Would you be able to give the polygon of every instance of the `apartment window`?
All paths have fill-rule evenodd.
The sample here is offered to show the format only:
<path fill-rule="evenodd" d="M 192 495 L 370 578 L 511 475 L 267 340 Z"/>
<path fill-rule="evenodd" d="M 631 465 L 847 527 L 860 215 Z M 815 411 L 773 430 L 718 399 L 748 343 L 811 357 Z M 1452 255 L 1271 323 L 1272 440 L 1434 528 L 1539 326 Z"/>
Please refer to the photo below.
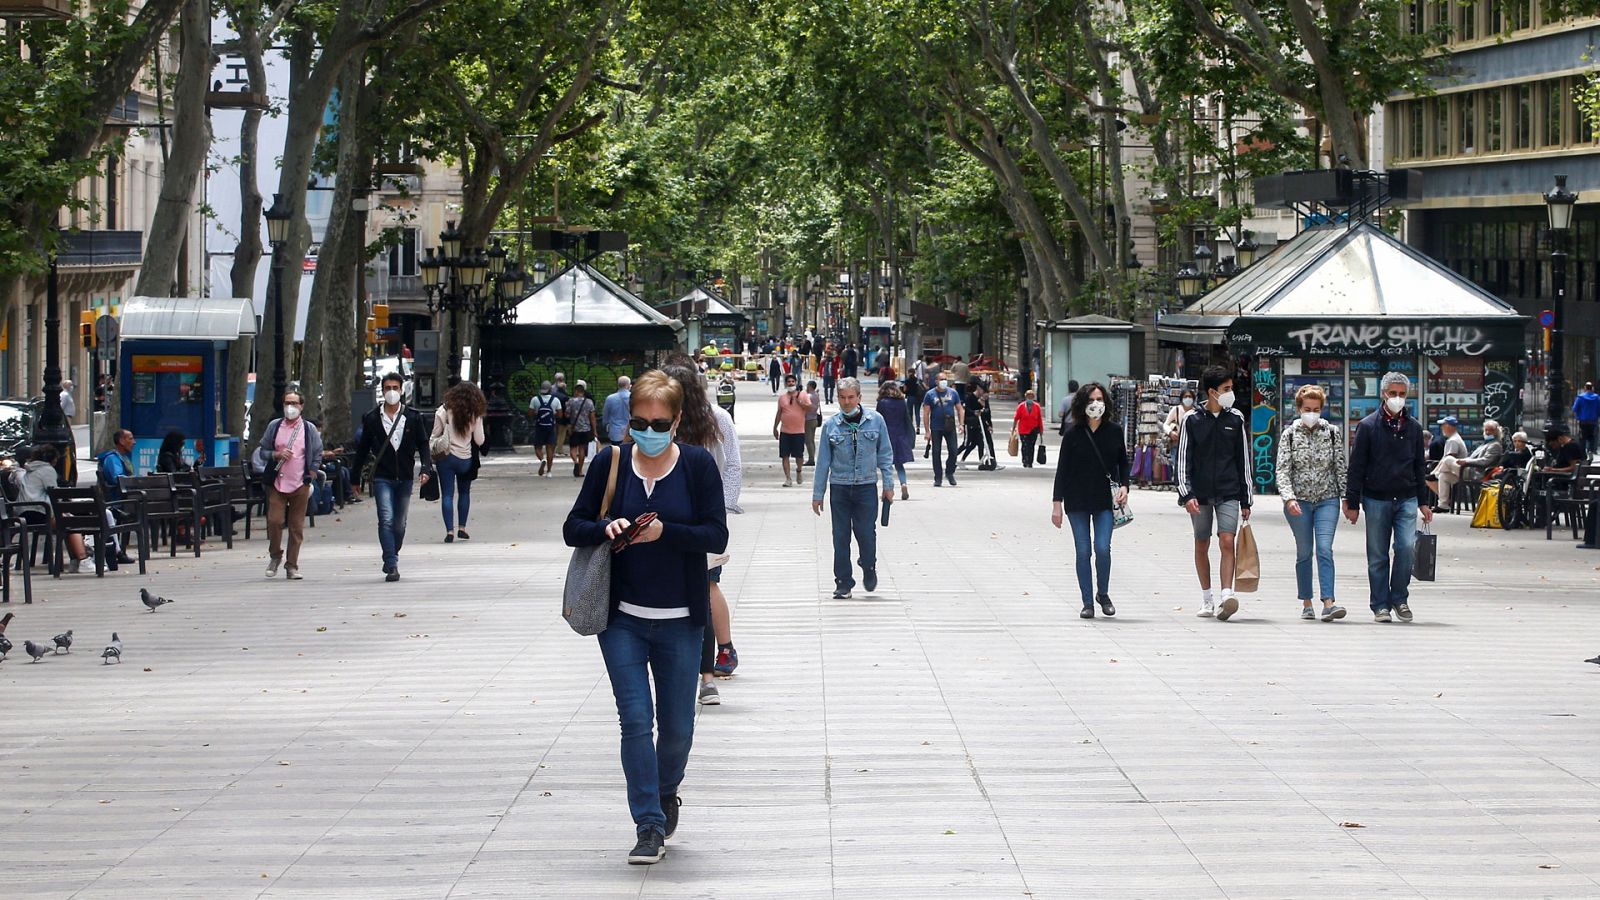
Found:
<path fill-rule="evenodd" d="M 1427 0 L 1412 0 L 1407 5 L 1407 23 L 1408 31 L 1412 34 L 1423 34 L 1427 29 Z"/>
<path fill-rule="evenodd" d="M 1409 145 L 1407 149 L 1407 156 L 1414 159 L 1426 157 L 1426 149 L 1425 133 L 1426 123 L 1426 112 L 1423 102 L 1419 100 L 1413 100 L 1406 103 L 1406 114 L 1409 120 Z"/>
<path fill-rule="evenodd" d="M 1444 157 L 1449 155 L 1451 146 L 1450 111 L 1451 97 L 1436 97 L 1429 101 L 1433 108 L 1433 156 Z"/>
<path fill-rule="evenodd" d="M 1477 121 L 1476 111 L 1477 99 L 1474 93 L 1465 93 L 1456 98 L 1457 108 L 1457 136 L 1456 149 L 1459 154 L 1470 155 L 1477 153 L 1476 129 Z"/>
<path fill-rule="evenodd" d="M 1532 9 L 1534 0 L 1509 0 L 1504 7 L 1507 23 L 1507 30 L 1514 32 L 1525 30 L 1532 27 L 1533 21 Z"/>
<path fill-rule="evenodd" d="M 409 228 L 402 231 L 399 242 L 389 248 L 388 261 L 388 272 L 391 277 L 414 276 L 419 275 L 417 248 L 418 229 Z"/>
<path fill-rule="evenodd" d="M 104 218 L 103 227 L 108 230 L 118 230 L 118 202 L 119 186 L 118 171 L 119 161 L 115 156 L 107 157 L 105 172 L 105 195 Z"/>
<path fill-rule="evenodd" d="M 1505 18 L 1501 5 L 1497 2 L 1489 2 L 1486 9 L 1487 25 L 1485 32 L 1485 37 L 1491 37 L 1501 33 L 1505 26 Z"/>
<path fill-rule="evenodd" d="M 1484 135 L 1483 146 L 1485 152 L 1496 153 L 1503 150 L 1503 91 L 1499 89 L 1492 89 L 1484 92 L 1482 100 L 1483 108 Z"/>
<path fill-rule="evenodd" d="M 1534 116 L 1533 107 L 1534 92 L 1532 85 L 1524 84 L 1513 88 L 1515 99 L 1513 138 L 1513 148 L 1519 150 L 1529 149 L 1532 145 Z"/>
<path fill-rule="evenodd" d="M 1563 134 L 1562 123 L 1565 104 L 1564 82 L 1561 78 L 1543 82 L 1540 86 L 1542 114 L 1541 143 L 1545 147 L 1559 146 L 1562 142 Z"/>
<path fill-rule="evenodd" d="M 1587 111 L 1578 104 L 1575 96 L 1569 92 L 1565 97 L 1574 126 L 1574 135 L 1573 140 L 1575 144 L 1591 144 L 1595 142 L 1595 131 L 1594 124 Z"/>
<path fill-rule="evenodd" d="M 1469 1 L 1453 3 L 1455 18 L 1453 23 L 1455 40 L 1462 42 L 1474 41 L 1478 35 L 1477 23 L 1478 9 L 1476 4 Z"/>

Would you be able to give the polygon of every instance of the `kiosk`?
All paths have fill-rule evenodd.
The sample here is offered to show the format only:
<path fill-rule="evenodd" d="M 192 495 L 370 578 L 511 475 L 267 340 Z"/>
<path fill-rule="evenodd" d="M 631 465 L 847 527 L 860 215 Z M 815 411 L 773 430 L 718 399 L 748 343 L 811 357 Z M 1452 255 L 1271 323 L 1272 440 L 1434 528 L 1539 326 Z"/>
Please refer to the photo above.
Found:
<path fill-rule="evenodd" d="M 185 459 L 194 463 L 197 445 L 205 447 L 205 465 L 230 465 L 239 458 L 239 438 L 222 433 L 227 419 L 225 382 L 229 356 L 238 338 L 258 332 L 251 300 L 238 298 L 169 298 L 133 297 L 122 306 L 117 390 L 122 426 L 132 431 L 135 438 L 133 460 L 138 473 L 154 471 L 163 437 L 175 430 L 185 434 Z"/>

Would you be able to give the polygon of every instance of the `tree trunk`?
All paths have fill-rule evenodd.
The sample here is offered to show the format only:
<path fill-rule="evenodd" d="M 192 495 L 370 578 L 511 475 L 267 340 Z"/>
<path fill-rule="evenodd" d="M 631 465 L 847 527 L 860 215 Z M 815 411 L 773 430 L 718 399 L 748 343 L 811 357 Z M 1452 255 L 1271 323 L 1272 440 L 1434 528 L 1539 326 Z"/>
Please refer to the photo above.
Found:
<path fill-rule="evenodd" d="M 257 181 L 259 129 L 263 111 L 249 108 L 244 114 L 241 126 L 238 163 L 241 206 L 238 243 L 236 247 L 230 272 L 232 297 L 254 299 L 256 291 L 256 273 L 263 251 L 261 235 L 263 204 Z M 235 342 L 229 356 L 226 404 L 228 434 L 244 435 L 248 375 L 257 369 L 255 364 L 256 338 L 245 337 Z M 268 92 L 260 32 L 253 18 L 242 15 L 236 19 L 250 92 L 260 94 Z"/>
<path fill-rule="evenodd" d="M 1319 26 L 1315 13 L 1305 0 L 1287 0 L 1288 11 L 1317 75 L 1316 89 L 1321 102 L 1322 118 L 1328 125 L 1333 146 L 1332 168 L 1347 167 L 1358 171 L 1367 169 L 1367 154 L 1359 118 L 1350 103 L 1347 81 L 1352 75 L 1341 68 Z"/>
<path fill-rule="evenodd" d="M 134 293 L 139 296 L 170 296 L 176 293 L 175 269 L 188 237 L 188 219 L 194 207 L 196 181 L 207 156 L 211 141 L 211 131 L 204 101 L 211 72 L 210 7 L 208 0 L 186 0 L 180 16 L 180 58 L 175 98 L 174 137 L 172 151 L 163 168 L 162 183 Z"/>

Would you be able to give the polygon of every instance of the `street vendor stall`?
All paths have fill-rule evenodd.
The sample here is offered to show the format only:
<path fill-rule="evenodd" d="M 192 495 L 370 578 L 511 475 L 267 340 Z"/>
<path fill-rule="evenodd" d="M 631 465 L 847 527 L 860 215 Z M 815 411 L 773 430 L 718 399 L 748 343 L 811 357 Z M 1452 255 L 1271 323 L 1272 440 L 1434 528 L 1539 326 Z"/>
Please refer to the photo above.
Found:
<path fill-rule="evenodd" d="M 1489 417 L 1513 426 L 1520 415 L 1518 360 L 1524 350 L 1526 319 L 1506 303 L 1369 222 L 1309 229 L 1177 314 L 1162 317 L 1156 334 L 1174 369 L 1193 379 L 1205 365 L 1223 364 L 1236 372 L 1236 392 L 1251 397 L 1252 468 L 1256 491 L 1275 491 L 1276 444 L 1283 423 L 1293 416 L 1293 395 L 1302 384 L 1320 384 L 1327 394 L 1326 416 L 1353 437 L 1355 424 L 1379 407 L 1379 382 L 1386 371 L 1404 372 L 1412 379 L 1411 412 L 1436 431 L 1439 418 L 1455 415 L 1469 444 L 1482 440 L 1482 422 Z"/>

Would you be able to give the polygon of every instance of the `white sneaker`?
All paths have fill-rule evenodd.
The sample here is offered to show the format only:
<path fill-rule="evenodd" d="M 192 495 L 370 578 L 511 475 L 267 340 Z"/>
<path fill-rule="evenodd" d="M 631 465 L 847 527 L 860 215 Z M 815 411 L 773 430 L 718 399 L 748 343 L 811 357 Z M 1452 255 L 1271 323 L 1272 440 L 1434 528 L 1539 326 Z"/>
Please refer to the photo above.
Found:
<path fill-rule="evenodd" d="M 1200 609 L 1197 614 L 1197 617 L 1208 618 L 1214 617 L 1216 613 L 1214 600 L 1203 600 Z"/>
<path fill-rule="evenodd" d="M 280 560 L 275 559 L 270 561 L 265 573 L 266 577 L 271 578 L 276 576 L 280 565 Z"/>
<path fill-rule="evenodd" d="M 792 486 L 793 482 L 787 479 L 783 484 L 784 487 L 788 487 Z"/>

